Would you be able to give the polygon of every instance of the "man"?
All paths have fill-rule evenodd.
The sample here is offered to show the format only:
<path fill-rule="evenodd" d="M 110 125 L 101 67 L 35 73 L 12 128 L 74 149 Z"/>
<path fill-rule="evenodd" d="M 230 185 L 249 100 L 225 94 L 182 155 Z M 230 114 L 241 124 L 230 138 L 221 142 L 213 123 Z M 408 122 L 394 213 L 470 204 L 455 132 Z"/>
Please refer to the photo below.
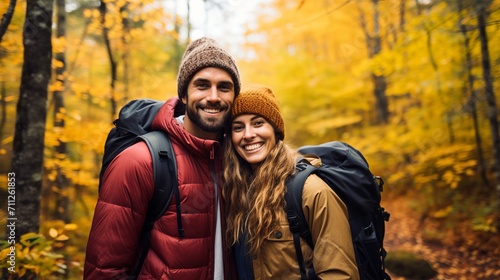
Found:
<path fill-rule="evenodd" d="M 184 231 L 182 238 L 178 231 L 175 195 L 163 216 L 155 222 L 151 233 L 150 247 L 139 275 L 138 279 L 234 279 L 228 248 L 225 244 L 222 196 L 220 179 L 218 175 L 222 173 L 220 140 L 227 116 L 231 111 L 234 99 L 240 91 L 240 81 L 238 69 L 232 57 L 210 38 L 202 38 L 191 43 L 184 54 L 178 73 L 178 97 L 170 99 L 163 105 L 152 123 L 152 130 L 165 130 L 171 140 L 177 164 L 181 215 L 181 225 Z M 151 155 L 145 143 L 139 142 L 120 153 L 107 168 L 104 175 L 87 246 L 84 274 L 84 279 L 125 279 L 130 274 L 138 260 L 139 241 L 149 202 L 153 194 L 154 187 Z M 175 115 L 179 111 L 185 115 Z"/>

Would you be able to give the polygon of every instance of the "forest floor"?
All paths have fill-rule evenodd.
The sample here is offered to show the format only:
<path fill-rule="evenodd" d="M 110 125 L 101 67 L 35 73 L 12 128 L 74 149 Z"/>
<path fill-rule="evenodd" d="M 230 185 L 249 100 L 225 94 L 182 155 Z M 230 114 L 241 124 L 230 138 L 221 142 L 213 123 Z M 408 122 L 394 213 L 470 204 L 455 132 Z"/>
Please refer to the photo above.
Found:
<path fill-rule="evenodd" d="M 409 206 L 409 200 L 404 198 L 386 199 L 382 201 L 382 205 L 391 214 L 390 221 L 386 223 L 386 231 L 384 245 L 389 255 L 396 251 L 405 251 L 410 252 L 430 263 L 433 268 L 438 272 L 437 276 L 431 279 L 500 279 L 500 233 L 488 234 L 475 232 L 464 226 L 459 226 L 445 231 L 446 226 L 443 220 L 421 219 L 421 214 L 417 213 Z M 440 238 L 430 239 L 423 233 L 429 231 L 434 232 L 440 232 Z M 399 277 L 393 273 L 390 273 L 393 279 L 410 279 L 412 278 Z"/>

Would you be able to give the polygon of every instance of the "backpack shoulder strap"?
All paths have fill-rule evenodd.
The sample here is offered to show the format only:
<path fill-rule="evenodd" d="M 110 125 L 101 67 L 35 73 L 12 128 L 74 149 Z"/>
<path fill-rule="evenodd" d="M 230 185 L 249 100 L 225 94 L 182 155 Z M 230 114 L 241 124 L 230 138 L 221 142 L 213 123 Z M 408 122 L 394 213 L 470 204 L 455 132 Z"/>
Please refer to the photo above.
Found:
<path fill-rule="evenodd" d="M 302 195 L 304 184 L 309 176 L 316 171 L 317 167 L 311 165 L 301 160 L 297 165 L 297 173 L 288 179 L 287 186 L 287 191 L 285 195 L 287 217 L 289 222 L 292 233 L 297 233 L 307 241 L 308 244 L 312 249 L 314 246 L 308 225 L 302 210 Z"/>
<path fill-rule="evenodd" d="M 154 221 L 161 217 L 171 201 L 172 194 L 175 187 L 177 187 L 177 170 L 175 158 L 171 142 L 166 133 L 159 131 L 152 131 L 137 137 L 146 143 L 150 151 L 152 159 L 154 184 L 154 192 L 148 208 L 147 222 L 151 222 L 151 226 Z"/>
<path fill-rule="evenodd" d="M 316 171 L 317 167 L 310 165 L 304 160 L 300 160 L 297 164 L 297 173 L 288 179 L 287 186 L 287 192 L 285 193 L 286 211 L 290 229 L 293 235 L 294 245 L 301 274 L 301 279 L 308 279 L 301 249 L 300 242 L 300 237 L 302 237 L 313 250 L 314 246 L 311 233 L 302 209 L 302 193 L 305 182 L 309 176 Z"/>
<path fill-rule="evenodd" d="M 138 263 L 133 273 L 136 278 L 139 274 L 150 246 L 150 235 L 154 222 L 161 217 L 169 205 L 174 191 L 178 194 L 177 169 L 175 158 L 171 142 L 166 133 L 159 131 L 152 131 L 137 137 L 137 141 L 144 141 L 147 145 L 151 154 L 152 160 L 154 183 L 154 192 L 151 200 L 149 203 L 148 210 L 140 241 L 141 249 Z"/>

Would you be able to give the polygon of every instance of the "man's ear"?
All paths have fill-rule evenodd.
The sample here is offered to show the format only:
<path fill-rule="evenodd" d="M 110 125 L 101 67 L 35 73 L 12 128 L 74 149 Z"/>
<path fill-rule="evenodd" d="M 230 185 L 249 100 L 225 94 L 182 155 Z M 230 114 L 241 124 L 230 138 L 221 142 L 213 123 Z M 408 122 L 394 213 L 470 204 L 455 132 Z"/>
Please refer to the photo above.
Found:
<path fill-rule="evenodd" d="M 187 95 L 186 95 L 182 97 L 181 100 L 184 105 L 187 105 Z"/>

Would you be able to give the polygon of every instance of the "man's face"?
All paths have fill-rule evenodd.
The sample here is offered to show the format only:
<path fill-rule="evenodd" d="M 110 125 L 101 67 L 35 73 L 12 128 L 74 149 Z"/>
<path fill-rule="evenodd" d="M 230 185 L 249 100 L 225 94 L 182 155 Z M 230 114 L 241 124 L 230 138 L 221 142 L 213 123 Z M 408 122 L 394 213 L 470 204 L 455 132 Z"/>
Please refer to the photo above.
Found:
<path fill-rule="evenodd" d="M 182 102 L 186 105 L 186 116 L 184 122 L 184 128 L 190 133 L 197 137 L 205 139 L 217 139 L 217 137 L 224 127 L 225 122 L 231 110 L 235 96 L 234 89 L 234 84 L 229 73 L 219 68 L 213 67 L 207 67 L 197 72 L 188 84 L 186 97 L 182 98 Z"/>

